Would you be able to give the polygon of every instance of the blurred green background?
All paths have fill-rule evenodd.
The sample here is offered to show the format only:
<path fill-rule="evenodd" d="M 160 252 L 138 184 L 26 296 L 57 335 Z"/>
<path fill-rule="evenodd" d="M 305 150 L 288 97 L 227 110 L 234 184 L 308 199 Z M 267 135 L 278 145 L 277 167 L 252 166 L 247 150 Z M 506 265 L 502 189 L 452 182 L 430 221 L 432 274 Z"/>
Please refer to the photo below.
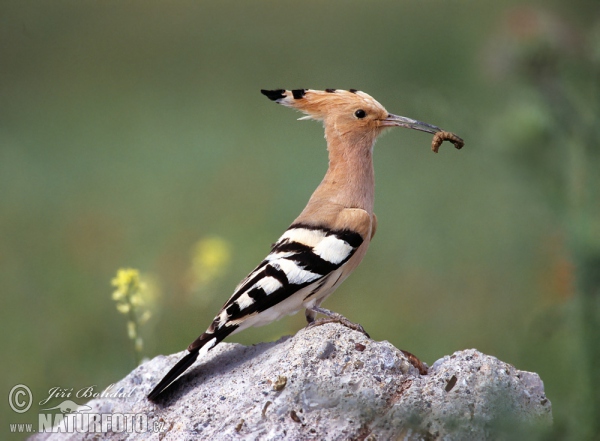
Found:
<path fill-rule="evenodd" d="M 371 94 L 391 112 L 435 124 L 463 136 L 467 145 L 460 151 L 445 143 L 437 156 L 430 151 L 430 135 L 396 128 L 379 141 L 375 151 L 377 234 L 364 263 L 324 305 L 364 325 L 374 339 L 387 340 L 430 363 L 455 351 L 472 347 L 541 376 L 553 407 L 555 426 L 543 439 L 598 439 L 600 407 L 600 126 L 600 4 L 596 1 L 409 1 L 392 2 L 74 1 L 4 1 L 0 6 L 0 327 L 2 338 L 2 397 L 17 383 L 27 384 L 35 394 L 32 409 L 21 416 L 11 411 L 3 397 L 1 437 L 8 436 L 8 423 L 37 423 L 38 404 L 52 386 L 77 389 L 96 384 L 100 390 L 124 376 L 136 366 L 124 315 L 117 313 L 110 282 L 119 267 L 137 267 L 152 287 L 151 318 L 141 329 L 146 357 L 181 351 L 203 331 L 237 284 L 266 254 L 269 248 L 300 211 L 326 171 L 327 159 L 322 127 L 317 123 L 295 121 L 301 115 L 272 103 L 259 93 L 261 88 L 356 88 Z M 303 313 L 228 339 L 247 344 L 277 339 L 304 326 Z M 221 245 L 222 258 L 212 276 L 202 279 L 203 251 L 206 239 Z"/>

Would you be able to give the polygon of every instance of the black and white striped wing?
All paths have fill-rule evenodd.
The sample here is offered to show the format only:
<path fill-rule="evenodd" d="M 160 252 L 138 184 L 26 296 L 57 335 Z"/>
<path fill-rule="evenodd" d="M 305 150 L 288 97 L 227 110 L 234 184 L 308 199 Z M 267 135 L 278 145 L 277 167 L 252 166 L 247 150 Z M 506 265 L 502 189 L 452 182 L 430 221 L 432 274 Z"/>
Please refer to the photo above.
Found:
<path fill-rule="evenodd" d="M 348 230 L 332 230 L 322 227 L 293 224 L 273 246 L 270 254 L 240 283 L 231 297 L 206 331 L 188 347 L 189 353 L 180 360 L 164 377 L 148 396 L 149 400 L 156 400 L 165 389 L 188 368 L 192 365 L 199 355 L 203 355 L 229 335 L 250 326 L 266 324 L 283 316 L 297 311 L 313 298 L 319 298 L 322 290 L 330 290 L 334 288 L 343 270 L 343 266 L 354 254 L 363 242 L 363 237 L 358 233 Z"/>
<path fill-rule="evenodd" d="M 288 299 L 295 294 L 302 294 L 302 299 L 298 299 L 298 305 L 318 293 L 328 276 L 340 269 L 352 256 L 363 242 L 361 235 L 355 232 L 347 230 L 336 231 L 316 226 L 293 224 L 273 246 L 271 252 L 254 271 L 249 274 L 240 284 L 214 321 L 209 330 L 217 334 L 222 330 L 229 334 L 251 317 L 266 311 Z"/>

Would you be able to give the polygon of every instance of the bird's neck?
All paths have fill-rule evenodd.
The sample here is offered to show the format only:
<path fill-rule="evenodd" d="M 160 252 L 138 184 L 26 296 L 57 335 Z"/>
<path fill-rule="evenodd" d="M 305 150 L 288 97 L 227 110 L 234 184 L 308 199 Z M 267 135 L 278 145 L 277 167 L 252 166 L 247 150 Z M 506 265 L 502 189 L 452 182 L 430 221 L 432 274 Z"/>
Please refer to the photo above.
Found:
<path fill-rule="evenodd" d="M 309 204 L 333 204 L 340 205 L 346 208 L 362 208 L 370 214 L 373 213 L 375 183 L 372 156 L 375 137 L 364 137 L 340 136 L 327 131 L 329 158 L 329 166 L 324 178 L 310 199 Z"/>

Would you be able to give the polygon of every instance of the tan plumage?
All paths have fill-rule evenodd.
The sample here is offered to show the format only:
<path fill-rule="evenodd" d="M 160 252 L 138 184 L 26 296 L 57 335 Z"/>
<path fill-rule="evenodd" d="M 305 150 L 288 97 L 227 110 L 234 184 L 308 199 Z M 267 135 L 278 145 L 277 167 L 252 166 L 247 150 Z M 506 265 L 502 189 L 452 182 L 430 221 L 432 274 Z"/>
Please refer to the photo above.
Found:
<path fill-rule="evenodd" d="M 206 331 L 188 347 L 189 353 L 173 367 L 148 396 L 151 401 L 155 399 L 202 354 L 209 350 L 229 335 L 252 326 L 261 326 L 305 308 L 308 323 L 314 322 L 317 313 L 322 313 L 350 326 L 356 326 L 337 314 L 321 308 L 320 304 L 341 284 L 363 259 L 376 230 L 377 218 L 373 212 L 375 183 L 372 157 L 375 141 L 384 129 L 395 126 L 411 128 L 434 134 L 441 131 L 438 127 L 389 113 L 380 103 L 362 91 L 327 89 L 323 91 L 301 89 L 291 90 L 281 89 L 261 92 L 275 102 L 299 110 L 307 115 L 303 118 L 323 121 L 329 156 L 329 166 L 325 176 L 298 217 L 274 245 L 269 255 L 240 283 Z"/>

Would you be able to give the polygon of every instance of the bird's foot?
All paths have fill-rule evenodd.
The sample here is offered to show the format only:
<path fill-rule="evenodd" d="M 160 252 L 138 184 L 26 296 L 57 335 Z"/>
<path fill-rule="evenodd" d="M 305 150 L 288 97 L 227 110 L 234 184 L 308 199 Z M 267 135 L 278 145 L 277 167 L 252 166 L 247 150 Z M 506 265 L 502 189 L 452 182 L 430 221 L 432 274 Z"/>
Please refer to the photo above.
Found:
<path fill-rule="evenodd" d="M 306 317 L 309 322 L 307 328 L 318 326 L 328 323 L 339 323 L 348 328 L 362 333 L 368 338 L 370 338 L 369 334 L 365 330 L 361 325 L 356 323 L 352 322 L 342 315 L 324 308 L 318 307 L 313 307 L 307 310 Z M 317 312 L 318 313 L 328 316 L 326 318 L 322 318 L 317 320 L 313 319 Z M 315 314 L 308 314 L 308 310 L 314 313 Z"/>

